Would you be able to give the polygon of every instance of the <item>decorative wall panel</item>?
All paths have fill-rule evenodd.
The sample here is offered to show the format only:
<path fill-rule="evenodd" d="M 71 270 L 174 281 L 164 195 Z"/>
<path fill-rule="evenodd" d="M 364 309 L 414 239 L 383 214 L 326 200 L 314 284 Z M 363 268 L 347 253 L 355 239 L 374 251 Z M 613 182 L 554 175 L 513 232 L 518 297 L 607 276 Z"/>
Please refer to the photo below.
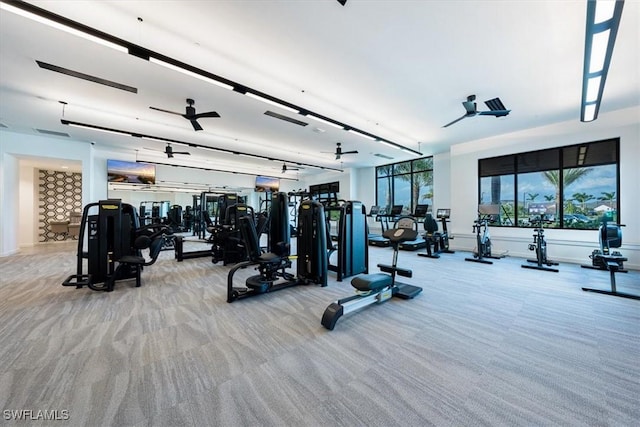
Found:
<path fill-rule="evenodd" d="M 75 211 L 82 211 L 82 173 L 42 170 L 38 170 L 38 196 L 39 200 L 38 207 L 38 242 L 60 241 L 70 239 L 65 233 L 55 233 L 51 230 L 50 223 L 54 221 L 64 221 L 68 220 L 71 213 Z"/>

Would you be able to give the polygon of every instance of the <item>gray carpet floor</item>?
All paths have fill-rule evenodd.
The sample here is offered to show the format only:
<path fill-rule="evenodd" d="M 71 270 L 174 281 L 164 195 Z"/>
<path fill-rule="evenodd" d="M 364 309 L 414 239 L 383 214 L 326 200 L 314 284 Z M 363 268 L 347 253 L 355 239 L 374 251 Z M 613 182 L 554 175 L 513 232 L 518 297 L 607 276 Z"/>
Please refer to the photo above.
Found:
<path fill-rule="evenodd" d="M 227 304 L 226 279 L 229 268 L 202 258 L 175 262 L 172 252 L 163 252 L 157 263 L 143 271 L 142 288 L 134 288 L 134 281 L 119 282 L 112 294 L 61 286 L 62 281 L 76 270 L 74 243 L 40 246 L 0 260 L 0 425 L 146 426 L 638 426 L 640 418 L 640 302 L 580 291 L 582 286 L 609 288 L 608 273 L 561 263 L 559 274 L 520 268 L 523 259 L 506 258 L 489 265 L 464 262 L 469 253 L 457 252 L 436 260 L 418 257 L 415 252 L 400 252 L 400 265 L 413 269 L 413 277 L 404 281 L 424 288 L 414 300 L 394 299 L 341 318 L 333 332 L 322 328 L 319 318 L 332 300 L 352 294 L 349 279 L 338 283 L 330 272 L 329 287 L 300 286 Z M 640 271 L 617 275 L 619 290 L 640 294 Z M 38 417 L 38 411 L 54 411 L 67 420 L 13 420 L 10 411 L 31 410 L 30 418 Z M 392 250 L 370 247 L 371 273 L 378 262 L 390 263 Z M 237 285 L 254 272 L 248 269 L 237 273 Z"/>

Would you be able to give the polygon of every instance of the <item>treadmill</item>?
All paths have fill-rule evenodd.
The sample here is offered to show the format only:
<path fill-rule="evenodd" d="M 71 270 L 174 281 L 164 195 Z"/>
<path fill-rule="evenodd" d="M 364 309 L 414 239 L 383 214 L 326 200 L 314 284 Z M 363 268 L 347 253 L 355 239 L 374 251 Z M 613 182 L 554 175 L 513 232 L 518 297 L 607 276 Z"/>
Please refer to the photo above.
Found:
<path fill-rule="evenodd" d="M 373 216 L 376 222 L 380 221 L 381 227 L 381 234 L 372 233 L 368 233 L 368 244 L 374 246 L 382 247 L 386 247 L 390 246 L 390 240 L 382 236 L 382 234 L 388 227 L 388 223 L 382 219 L 386 217 L 385 208 L 381 208 L 378 206 L 372 206 L 368 216 Z"/>

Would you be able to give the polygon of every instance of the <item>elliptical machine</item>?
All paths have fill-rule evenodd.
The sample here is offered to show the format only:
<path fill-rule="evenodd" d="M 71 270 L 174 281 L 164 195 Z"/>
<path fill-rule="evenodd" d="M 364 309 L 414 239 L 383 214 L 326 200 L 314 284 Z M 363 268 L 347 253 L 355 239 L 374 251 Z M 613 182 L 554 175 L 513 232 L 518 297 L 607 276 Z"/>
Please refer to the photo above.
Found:
<path fill-rule="evenodd" d="M 473 231 L 476 235 L 476 250 L 473 254 L 473 258 L 465 258 L 465 261 L 475 262 L 487 264 L 493 264 L 493 262 L 486 259 L 486 258 L 495 259 L 500 259 L 504 257 L 503 255 L 498 256 L 491 253 L 492 246 L 489 229 L 489 224 L 491 221 L 491 217 L 492 213 L 483 213 L 479 208 L 478 217 L 473 224 Z M 497 213 L 497 209 L 495 209 L 495 213 Z M 492 211 L 494 209 L 488 209 Z"/>
<path fill-rule="evenodd" d="M 341 316 L 372 304 L 385 302 L 394 296 L 403 299 L 412 299 L 422 291 L 422 287 L 395 282 L 396 275 L 407 277 L 412 277 L 412 270 L 398 267 L 397 262 L 399 246 L 402 242 L 414 240 L 418 237 L 418 232 L 411 228 L 397 228 L 386 230 L 382 235 L 389 240 L 393 249 L 393 260 L 392 265 L 378 264 L 378 266 L 383 273 L 359 275 L 351 280 L 351 285 L 356 289 L 356 295 L 340 299 L 330 304 L 323 313 L 321 324 L 329 330 L 333 330 L 337 321 Z"/>
<path fill-rule="evenodd" d="M 552 266 L 558 265 L 558 263 L 547 259 L 547 244 L 544 238 L 544 230 L 543 226 L 544 222 L 542 214 L 537 219 L 533 221 L 534 228 L 533 243 L 529 244 L 528 249 L 536 252 L 536 259 L 527 259 L 527 262 L 531 263 L 535 263 L 535 265 L 529 264 L 522 264 L 521 267 L 524 268 L 535 269 L 545 271 L 558 272 L 558 269 L 551 267 Z"/>

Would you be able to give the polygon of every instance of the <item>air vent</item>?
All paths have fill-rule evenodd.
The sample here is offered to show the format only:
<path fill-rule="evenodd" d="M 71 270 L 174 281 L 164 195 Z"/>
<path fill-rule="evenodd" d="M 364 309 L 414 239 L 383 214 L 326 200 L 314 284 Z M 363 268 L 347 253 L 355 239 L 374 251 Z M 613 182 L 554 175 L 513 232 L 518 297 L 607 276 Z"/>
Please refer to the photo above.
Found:
<path fill-rule="evenodd" d="M 45 69 L 63 74 L 73 77 L 89 81 L 111 87 L 125 91 L 136 93 L 138 92 L 137 88 L 126 85 L 79 72 L 54 65 L 35 60 L 39 67 Z"/>
<path fill-rule="evenodd" d="M 301 126 L 306 126 L 309 124 L 308 123 L 295 119 L 289 117 L 281 114 L 270 111 L 266 111 L 264 114 L 275 118 L 295 124 Z"/>
<path fill-rule="evenodd" d="M 388 159 L 390 160 L 394 158 L 389 156 L 388 156 L 384 154 L 378 153 L 374 153 L 374 157 L 375 156 L 382 158 Z"/>
<path fill-rule="evenodd" d="M 35 129 L 37 132 L 43 134 L 52 136 L 67 137 L 67 138 L 71 136 L 67 133 L 54 131 L 43 129 Z"/>

